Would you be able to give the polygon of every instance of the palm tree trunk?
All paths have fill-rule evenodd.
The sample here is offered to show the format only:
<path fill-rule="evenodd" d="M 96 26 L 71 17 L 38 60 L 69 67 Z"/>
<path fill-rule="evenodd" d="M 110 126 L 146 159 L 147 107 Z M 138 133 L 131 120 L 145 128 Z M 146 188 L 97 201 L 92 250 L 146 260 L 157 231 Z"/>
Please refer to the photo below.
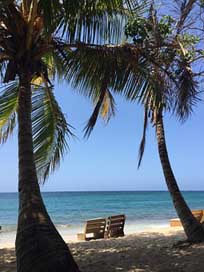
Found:
<path fill-rule="evenodd" d="M 204 241 L 204 230 L 201 224 L 196 220 L 184 199 L 180 191 L 172 169 L 170 163 L 166 144 L 164 128 L 163 123 L 163 118 L 160 114 L 156 121 L 156 132 L 157 136 L 158 148 L 160 159 L 162 165 L 163 171 L 167 186 L 171 196 L 177 213 L 180 219 L 187 237 L 190 242 L 197 242 Z"/>
<path fill-rule="evenodd" d="M 18 133 L 19 161 L 19 209 L 18 224 L 16 240 L 17 272 L 79 272 L 78 267 L 73 258 L 66 244 L 58 233 L 47 212 L 41 196 L 34 160 L 32 134 L 31 111 L 31 86 L 29 77 L 25 73 L 21 73 L 20 78 L 20 82 L 18 108 L 18 122 L 19 126 Z"/>

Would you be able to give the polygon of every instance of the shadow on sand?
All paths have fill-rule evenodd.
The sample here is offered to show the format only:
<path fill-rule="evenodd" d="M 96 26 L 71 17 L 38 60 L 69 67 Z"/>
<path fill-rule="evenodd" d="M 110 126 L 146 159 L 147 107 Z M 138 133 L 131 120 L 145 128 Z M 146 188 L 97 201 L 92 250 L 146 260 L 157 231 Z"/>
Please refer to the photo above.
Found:
<path fill-rule="evenodd" d="M 204 262 L 203 258 L 204 254 L 204 243 L 190 246 L 180 249 L 172 248 L 173 244 L 179 240 L 177 235 L 166 236 L 156 233 L 144 233 L 139 235 L 131 235 L 121 238 L 106 240 L 102 240 L 69 244 L 74 256 L 82 271 L 83 272 L 162 272 L 204 272 Z M 15 253 L 13 249 L 0 249 L 0 272 L 16 272 Z"/>

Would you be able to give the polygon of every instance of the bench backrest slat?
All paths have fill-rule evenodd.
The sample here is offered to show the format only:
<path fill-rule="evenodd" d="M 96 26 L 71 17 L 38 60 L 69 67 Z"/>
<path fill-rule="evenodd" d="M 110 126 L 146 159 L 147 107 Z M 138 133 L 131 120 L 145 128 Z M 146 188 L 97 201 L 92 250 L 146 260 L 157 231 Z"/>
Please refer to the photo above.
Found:
<path fill-rule="evenodd" d="M 107 237 L 115 237 L 124 236 L 124 229 L 125 219 L 125 215 L 114 215 L 116 216 L 112 216 L 108 217 L 107 222 Z"/>
<path fill-rule="evenodd" d="M 85 237 L 87 233 L 88 234 L 92 234 L 92 236 L 86 238 L 87 240 L 94 239 L 104 238 L 105 229 L 106 225 L 106 219 L 104 218 L 96 218 L 98 219 L 89 220 L 86 222 L 85 231 Z"/>

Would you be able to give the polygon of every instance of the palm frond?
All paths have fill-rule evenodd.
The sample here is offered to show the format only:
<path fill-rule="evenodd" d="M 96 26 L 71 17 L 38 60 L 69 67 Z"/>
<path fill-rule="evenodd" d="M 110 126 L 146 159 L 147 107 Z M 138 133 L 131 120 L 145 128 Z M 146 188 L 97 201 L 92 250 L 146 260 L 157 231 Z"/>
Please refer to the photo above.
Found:
<path fill-rule="evenodd" d="M 84 42 L 95 42 L 100 43 L 105 41 L 108 42 L 118 42 L 121 38 L 121 31 L 130 9 L 130 7 L 136 11 L 141 11 L 147 5 L 142 1 L 138 1 L 134 2 L 130 0 L 100 0 L 96 1 L 78 0 L 72 1 L 68 0 L 60 1 L 40 0 L 39 7 L 44 16 L 45 20 L 44 22 L 48 32 L 52 33 L 56 31 L 59 37 L 64 37 L 69 42 L 83 41 Z M 126 9 L 128 5 L 129 9 Z"/>
<path fill-rule="evenodd" d="M 107 73 L 109 79 L 108 88 L 114 92 L 124 96 L 128 100 L 133 101 L 137 101 L 140 103 L 146 103 L 147 97 L 152 96 L 152 101 L 151 105 L 160 106 L 165 102 L 160 99 L 166 100 L 168 96 L 161 93 L 165 91 L 161 91 L 161 82 L 164 82 L 161 75 L 159 79 L 153 70 L 151 61 L 143 56 L 142 48 L 125 44 L 120 46 L 99 46 L 92 48 L 80 47 L 72 52 L 68 52 L 64 61 L 65 69 L 67 74 L 66 79 L 72 83 L 73 87 L 78 89 L 82 95 L 90 97 L 94 96 L 94 90 L 96 90 L 98 82 L 103 81 Z M 166 92 L 170 90 L 168 84 L 165 88 Z M 163 77 L 167 76 L 164 71 Z M 162 85 L 162 90 L 165 89 Z"/>
<path fill-rule="evenodd" d="M 84 129 L 85 133 L 84 135 L 85 137 L 89 137 L 95 125 L 99 114 L 102 106 L 103 105 L 105 96 L 107 91 L 108 85 L 108 79 L 104 77 L 103 81 L 102 82 L 101 86 L 99 90 L 99 92 L 94 92 L 95 96 L 96 96 L 94 100 L 97 100 L 97 102 L 93 112 L 85 128 Z M 98 100 L 97 98 L 98 95 Z"/>
<path fill-rule="evenodd" d="M 53 75 L 59 80 L 63 80 L 65 76 L 66 72 L 66 64 L 67 56 L 70 51 L 70 48 L 68 47 L 62 47 L 59 42 L 53 40 L 53 44 L 54 50 L 45 56 L 46 60 L 45 59 L 45 63 L 48 63 L 49 61 L 52 71 L 53 69 Z"/>
<path fill-rule="evenodd" d="M 179 86 L 175 93 L 176 94 L 174 112 L 175 110 L 177 114 L 181 120 L 185 121 L 188 117 L 193 111 L 194 106 L 195 106 L 199 99 L 199 93 L 198 82 L 195 80 L 194 75 L 191 68 L 189 63 L 184 60 L 179 63 L 179 72 L 177 75 L 178 82 L 178 86 Z"/>
<path fill-rule="evenodd" d="M 111 90 L 107 90 L 104 97 L 103 104 L 102 103 L 100 114 L 102 118 L 107 122 L 105 123 L 108 123 L 111 117 L 115 116 L 116 108 L 116 104 L 113 96 L 110 91 Z"/>
<path fill-rule="evenodd" d="M 7 61 L 3 62 L 0 62 L 0 81 L 2 84 L 3 80 L 4 82 L 5 76 L 7 65 Z"/>
<path fill-rule="evenodd" d="M 138 51 L 139 50 L 125 44 L 120 46 L 98 46 L 94 48 L 86 47 L 82 45 L 72 52 L 67 52 L 67 54 L 63 60 L 66 73 L 66 79 L 71 82 L 74 88 L 78 88 L 81 94 L 91 97 L 99 82 L 102 82 L 108 73 L 109 81 L 108 88 L 124 94 L 133 100 L 136 95 L 136 89 L 138 85 L 144 85 L 144 76 L 147 76 L 148 72 L 146 69 L 146 62 L 145 60 Z"/>
<path fill-rule="evenodd" d="M 138 1 L 136 0 L 125 0 L 124 3 L 124 5 L 128 7 L 128 10 L 129 8 L 132 13 L 133 11 L 133 14 L 144 14 L 145 11 L 148 10 L 149 6 L 151 2 L 151 0 Z"/>
<path fill-rule="evenodd" d="M 115 115 L 115 102 L 113 97 L 111 93 L 107 88 L 107 85 L 105 84 L 104 83 L 100 90 L 98 99 L 95 98 L 94 100 L 96 100 L 96 105 L 92 114 L 88 121 L 88 122 L 84 129 L 85 133 L 84 132 L 84 137 L 89 137 L 94 128 L 99 115 L 99 113 L 106 122 L 108 122 L 109 121 L 111 117 Z"/>
<path fill-rule="evenodd" d="M 63 5 L 61 1 L 55 0 L 49 1 L 51 0 L 40 0 L 38 6 L 39 10 L 43 15 L 43 19 L 46 32 L 50 34 L 50 33 L 54 33 L 58 28 L 61 23 L 62 20 L 64 15 Z"/>
<path fill-rule="evenodd" d="M 0 99 L 0 143 L 5 143 L 10 135 L 11 135 L 16 125 L 17 120 L 17 116 L 18 96 L 18 82 L 12 82 L 4 87 L 3 91 L 1 92 Z"/>
<path fill-rule="evenodd" d="M 54 170 L 59 164 L 64 155 L 67 150 L 68 146 L 66 139 L 67 136 L 71 136 L 72 134 L 64 116 L 55 98 L 53 93 L 52 88 L 49 88 L 40 86 L 36 87 L 33 89 L 32 102 L 32 113 L 33 135 L 33 140 L 35 159 L 36 166 L 37 170 L 40 180 L 45 181 L 50 172 L 54 171 Z"/>
<path fill-rule="evenodd" d="M 160 78 L 156 77 L 154 72 L 152 69 L 152 64 L 150 60 L 146 58 L 146 51 L 143 57 L 143 48 L 126 44 L 119 46 L 87 46 L 83 44 L 79 44 L 77 49 L 72 51 L 61 48 L 59 53 L 58 53 L 60 61 L 65 66 L 64 75 L 67 81 L 72 83 L 73 87 L 78 90 L 81 94 L 94 100 L 95 93 L 98 88 L 98 83 L 103 81 L 104 78 L 109 78 L 107 88 L 115 93 L 118 93 L 122 95 L 127 99 L 133 101 L 137 100 L 140 103 L 145 104 L 148 96 L 151 95 L 151 105 L 160 106 L 165 104 L 163 100 L 167 99 L 167 95 L 162 94 L 160 83 L 164 81 L 161 75 Z M 165 86 L 166 90 L 169 91 L 169 86 Z M 162 91 L 164 88 L 162 85 Z"/>
<path fill-rule="evenodd" d="M 112 42 L 118 42 L 121 37 L 121 29 L 124 23 L 123 20 L 125 14 L 122 1 L 118 0 L 104 1 L 105 0 L 93 1 L 85 1 L 78 0 L 73 2 L 65 1 L 66 9 L 66 16 L 64 20 L 64 28 L 63 32 L 66 33 L 66 39 L 70 41 L 74 41 L 95 42 L 99 43 L 103 41 L 110 41 L 107 37 L 111 37 Z M 73 12 L 70 15 L 70 9 Z M 122 16 L 118 15 L 124 15 Z"/>
<path fill-rule="evenodd" d="M 144 116 L 143 129 L 143 133 L 139 149 L 139 154 L 138 158 L 139 156 L 138 163 L 138 169 L 141 165 L 141 164 L 144 153 L 146 141 L 146 135 L 148 123 L 148 107 L 145 107 L 144 112 Z"/>

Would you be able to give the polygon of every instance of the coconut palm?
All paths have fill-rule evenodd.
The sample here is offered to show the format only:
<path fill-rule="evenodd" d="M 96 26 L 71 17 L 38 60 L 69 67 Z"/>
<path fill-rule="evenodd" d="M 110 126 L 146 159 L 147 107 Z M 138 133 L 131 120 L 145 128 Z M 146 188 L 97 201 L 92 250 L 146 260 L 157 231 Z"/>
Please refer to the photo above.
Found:
<path fill-rule="evenodd" d="M 183 47 L 182 41 L 186 47 L 192 46 L 192 42 L 186 42 L 183 35 L 183 41 L 180 33 L 185 20 L 182 16 L 186 16 L 191 11 L 194 1 L 189 1 L 182 8 L 180 20 L 176 27 L 176 33 L 171 42 L 177 42 L 178 48 L 176 52 L 174 47 L 174 52 L 157 48 L 152 51 L 154 62 L 150 63 L 151 80 L 149 88 L 149 93 L 143 102 L 145 106 L 144 125 L 143 137 L 140 145 L 139 164 L 140 165 L 145 146 L 145 138 L 148 118 L 155 128 L 158 146 L 158 151 L 166 183 L 174 204 L 175 208 L 184 228 L 186 234 L 189 241 L 194 242 L 204 241 L 204 233 L 202 225 L 195 219 L 183 197 L 177 182 L 171 166 L 168 154 L 165 136 L 163 116 L 163 112 L 172 106 L 168 104 L 168 97 L 173 88 L 171 80 L 175 81 L 176 95 L 176 103 L 175 107 L 180 118 L 183 119 L 187 118 L 192 110 L 192 106 L 195 104 L 198 97 L 197 84 L 194 78 L 190 63 L 192 60 L 189 52 Z M 156 45 L 168 38 L 169 34 L 171 34 L 171 21 L 173 22 L 172 18 L 168 17 L 164 17 L 159 21 L 152 5 L 150 13 L 149 22 L 146 21 L 146 27 L 144 36 L 148 38 L 147 45 L 149 43 Z M 146 38 L 140 36 L 143 40 L 144 43 Z M 129 29 L 131 34 L 131 32 L 132 28 L 130 25 Z M 165 24 L 163 19 L 168 20 Z M 176 76 L 172 74 L 176 72 Z"/>
<path fill-rule="evenodd" d="M 117 0 L 106 1 L 102 0 L 96 1 L 77 0 L 73 1 L 43 0 L 6 0 L 0 2 L 0 65 L 2 89 L 0 99 L 0 142 L 4 144 L 18 123 L 19 169 L 19 211 L 16 244 L 17 272 L 80 271 L 67 246 L 57 231 L 48 214 L 42 199 L 39 186 L 39 181 L 44 181 L 48 174 L 57 167 L 67 148 L 66 136 L 72 136 L 70 128 L 55 98 L 53 91 L 53 82 L 56 77 L 60 78 L 63 74 L 65 69 L 63 59 L 69 51 L 72 46 L 76 47 L 78 40 L 89 43 L 106 41 L 111 36 L 115 42 L 120 35 L 120 28 L 126 13 L 124 6 L 126 2 L 126 6 L 131 5 L 131 1 L 123 1 Z"/>
<path fill-rule="evenodd" d="M 181 13 L 178 22 L 168 15 L 159 20 L 156 15 L 153 5 L 151 6 L 149 16 L 142 17 L 133 15 L 126 27 L 126 33 L 134 42 L 127 42 L 120 45 L 89 45 L 81 43 L 77 50 L 70 53 L 67 57 L 67 78 L 73 82 L 73 86 L 78 88 L 84 95 L 88 90 L 96 104 L 94 111 L 85 129 L 85 135 L 89 136 L 95 124 L 99 114 L 109 110 L 109 114 L 114 113 L 114 101 L 111 92 L 118 93 L 124 96 L 129 100 L 138 102 L 143 105 L 145 110 L 144 131 L 140 147 L 140 152 L 139 165 L 140 165 L 145 145 L 145 138 L 147 125 L 149 120 L 155 127 L 157 137 L 159 154 L 167 186 L 171 195 L 175 208 L 182 223 L 186 234 L 189 241 L 195 242 L 204 240 L 204 231 L 202 226 L 193 216 L 180 191 L 171 166 L 168 155 L 165 137 L 163 119 L 163 113 L 167 111 L 172 111 L 177 113 L 182 120 L 188 117 L 198 97 L 197 84 L 194 78 L 190 63 L 192 62 L 189 49 L 193 47 L 192 43 L 182 31 L 195 2 L 195 0 L 183 1 L 180 9 Z"/>

